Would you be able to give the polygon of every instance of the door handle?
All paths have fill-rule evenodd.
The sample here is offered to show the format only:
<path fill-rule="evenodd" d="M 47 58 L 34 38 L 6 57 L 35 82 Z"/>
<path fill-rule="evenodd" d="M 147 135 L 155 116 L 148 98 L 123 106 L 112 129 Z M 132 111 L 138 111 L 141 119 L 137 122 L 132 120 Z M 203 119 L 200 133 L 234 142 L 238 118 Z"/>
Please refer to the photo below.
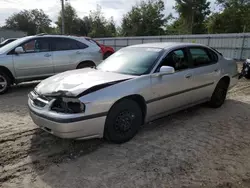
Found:
<path fill-rule="evenodd" d="M 216 69 L 215 68 L 214 72 L 218 72 L 220 70 Z"/>
<path fill-rule="evenodd" d="M 190 78 L 193 76 L 191 74 L 187 74 L 186 76 L 185 74 L 185 78 L 189 79 Z"/>
<path fill-rule="evenodd" d="M 77 51 L 76 54 L 81 54 L 81 52 L 79 51 Z"/>
<path fill-rule="evenodd" d="M 50 55 L 52 54 L 48 54 L 48 53 L 43 56 L 48 57 L 52 56 Z"/>

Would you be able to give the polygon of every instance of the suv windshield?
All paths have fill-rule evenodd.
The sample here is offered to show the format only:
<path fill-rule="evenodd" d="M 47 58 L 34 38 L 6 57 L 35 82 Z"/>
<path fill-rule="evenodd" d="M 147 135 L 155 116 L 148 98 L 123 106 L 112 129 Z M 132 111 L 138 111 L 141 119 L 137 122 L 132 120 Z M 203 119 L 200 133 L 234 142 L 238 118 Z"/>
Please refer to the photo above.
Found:
<path fill-rule="evenodd" d="M 18 39 L 8 44 L 7 44 L 4 46 L 0 48 L 0 54 L 4 53 L 10 50 L 23 42 L 29 38 L 31 37 L 24 37 L 19 39 Z"/>
<path fill-rule="evenodd" d="M 158 48 L 140 48 L 133 47 L 131 48 L 125 48 L 118 51 L 108 58 L 101 63 L 97 68 L 99 70 L 124 74 L 135 75 L 140 75 L 149 73 L 158 57 L 160 56 L 162 49 Z"/>

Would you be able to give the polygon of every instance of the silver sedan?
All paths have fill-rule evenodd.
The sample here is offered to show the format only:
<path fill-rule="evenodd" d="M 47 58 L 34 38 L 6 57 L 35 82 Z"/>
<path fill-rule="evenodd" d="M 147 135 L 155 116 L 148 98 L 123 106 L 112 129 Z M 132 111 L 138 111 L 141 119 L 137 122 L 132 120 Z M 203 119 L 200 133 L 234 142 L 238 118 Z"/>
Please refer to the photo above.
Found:
<path fill-rule="evenodd" d="M 90 68 L 65 72 L 51 77 L 41 82 L 29 95 L 28 103 L 32 119 L 39 127 L 52 134 L 62 138 L 85 139 L 104 137 L 109 140 L 116 143 L 122 143 L 127 141 L 134 137 L 142 125 L 145 123 L 177 111 L 202 103 L 207 102 L 212 107 L 218 108 L 224 103 L 228 90 L 237 84 L 238 77 L 237 66 L 235 61 L 223 57 L 220 53 L 213 49 L 202 45 L 190 43 L 152 43 L 126 47 L 120 50 L 101 63 L 97 68 Z"/>

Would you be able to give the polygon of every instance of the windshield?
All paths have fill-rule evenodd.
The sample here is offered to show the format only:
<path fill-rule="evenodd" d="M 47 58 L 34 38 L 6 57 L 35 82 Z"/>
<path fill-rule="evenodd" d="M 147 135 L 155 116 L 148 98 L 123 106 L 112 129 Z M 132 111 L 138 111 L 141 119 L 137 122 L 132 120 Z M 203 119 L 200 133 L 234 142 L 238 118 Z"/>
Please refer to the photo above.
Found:
<path fill-rule="evenodd" d="M 125 74 L 136 75 L 140 75 L 149 73 L 158 57 L 159 57 L 162 50 L 163 49 L 157 48 L 138 48 L 132 47 L 134 48 L 125 48 L 118 51 L 108 58 L 101 63 L 97 68 L 99 70 L 111 72 L 115 72 Z"/>
<path fill-rule="evenodd" d="M 0 54 L 3 53 L 4 53 L 15 47 L 26 40 L 28 40 L 26 39 L 30 37 L 24 37 L 19 39 L 18 39 L 8 44 L 7 44 L 4 46 L 0 48 Z"/>

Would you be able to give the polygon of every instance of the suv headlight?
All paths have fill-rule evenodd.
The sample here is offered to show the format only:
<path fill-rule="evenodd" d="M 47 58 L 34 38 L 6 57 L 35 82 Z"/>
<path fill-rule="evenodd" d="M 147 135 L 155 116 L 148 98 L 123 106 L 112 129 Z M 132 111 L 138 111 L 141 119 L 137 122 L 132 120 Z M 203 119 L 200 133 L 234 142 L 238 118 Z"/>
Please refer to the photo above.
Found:
<path fill-rule="evenodd" d="M 81 113 L 85 111 L 85 106 L 79 99 L 73 98 L 68 98 L 62 97 L 64 98 L 57 98 L 52 105 L 51 110 L 54 111 L 62 113 Z"/>

